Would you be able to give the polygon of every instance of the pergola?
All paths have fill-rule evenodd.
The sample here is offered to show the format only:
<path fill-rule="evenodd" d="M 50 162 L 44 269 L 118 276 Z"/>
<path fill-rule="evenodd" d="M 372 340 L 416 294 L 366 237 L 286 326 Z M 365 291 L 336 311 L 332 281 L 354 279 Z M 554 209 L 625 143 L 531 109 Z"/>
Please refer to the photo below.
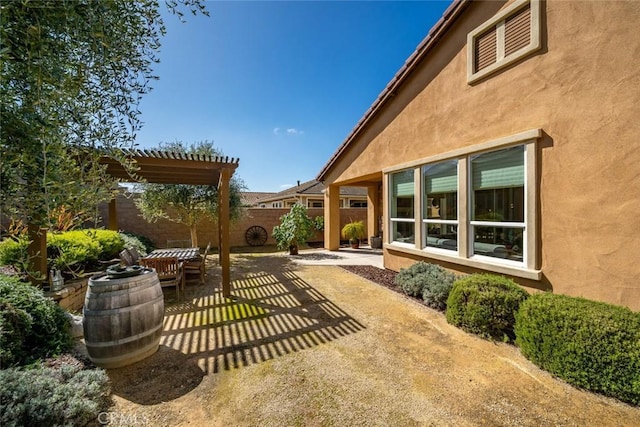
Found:
<path fill-rule="evenodd" d="M 217 186 L 219 192 L 218 227 L 219 256 L 222 273 L 222 290 L 225 297 L 230 297 L 230 229 L 229 184 L 232 176 L 239 163 L 239 159 L 226 157 L 197 155 L 153 150 L 130 150 L 123 153 L 127 158 L 135 161 L 136 170 L 130 174 L 116 159 L 106 156 L 101 158 L 99 163 L 107 165 L 107 172 L 112 176 L 127 182 L 136 182 L 145 181 L 150 183 L 169 184 L 211 185 Z M 109 229 L 118 230 L 118 224 L 116 210 L 116 202 L 114 198 L 109 205 L 109 214 L 108 225 Z M 35 260 L 39 265 L 36 269 L 46 274 L 46 257 L 40 257 Z M 46 252 L 46 234 L 43 240 L 34 243 Z"/>

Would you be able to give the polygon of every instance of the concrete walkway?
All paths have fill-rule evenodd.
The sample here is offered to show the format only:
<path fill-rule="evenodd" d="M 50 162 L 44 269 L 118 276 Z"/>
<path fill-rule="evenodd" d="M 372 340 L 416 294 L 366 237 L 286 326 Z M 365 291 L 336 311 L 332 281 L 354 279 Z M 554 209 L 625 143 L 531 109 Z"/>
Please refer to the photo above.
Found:
<path fill-rule="evenodd" d="M 337 251 L 331 251 L 324 249 L 313 249 L 300 251 L 300 254 L 296 256 L 287 256 L 297 264 L 306 265 L 369 265 L 384 269 L 383 262 L 383 256 L 382 249 L 373 249 L 367 245 L 361 245 L 359 249 L 353 249 L 345 247 L 341 248 Z"/>

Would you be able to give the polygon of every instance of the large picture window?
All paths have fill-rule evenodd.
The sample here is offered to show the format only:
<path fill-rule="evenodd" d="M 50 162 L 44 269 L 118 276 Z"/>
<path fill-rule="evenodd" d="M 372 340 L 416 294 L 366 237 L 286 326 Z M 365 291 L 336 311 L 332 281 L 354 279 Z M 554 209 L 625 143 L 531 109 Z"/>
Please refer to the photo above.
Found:
<path fill-rule="evenodd" d="M 392 240 L 395 242 L 414 244 L 415 240 L 414 198 L 414 170 L 410 169 L 395 173 L 391 175 L 390 184 L 392 190 L 391 195 L 391 208 L 390 217 L 392 232 Z"/>
<path fill-rule="evenodd" d="M 395 250 L 412 254 L 537 280 L 540 276 L 537 246 L 537 224 L 536 215 L 538 203 L 536 140 L 541 137 L 541 130 L 533 129 L 510 136 L 403 164 L 402 169 L 386 169 L 389 199 L 388 210 L 390 233 L 388 244 Z"/>
<path fill-rule="evenodd" d="M 450 250 L 457 250 L 458 244 L 457 230 L 458 226 L 457 216 L 458 204 L 458 181 L 457 160 L 451 160 L 422 167 L 423 188 L 424 194 L 422 199 L 423 203 L 423 232 L 424 246 Z"/>

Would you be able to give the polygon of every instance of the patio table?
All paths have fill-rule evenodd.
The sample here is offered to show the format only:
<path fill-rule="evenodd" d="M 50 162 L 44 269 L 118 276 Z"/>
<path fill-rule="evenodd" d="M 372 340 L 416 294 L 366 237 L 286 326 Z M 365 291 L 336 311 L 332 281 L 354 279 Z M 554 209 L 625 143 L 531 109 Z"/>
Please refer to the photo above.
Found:
<path fill-rule="evenodd" d="M 144 259 L 159 258 L 172 258 L 177 257 L 179 262 L 184 262 L 192 260 L 198 259 L 200 255 L 199 252 L 199 248 L 195 247 L 193 248 L 175 248 L 157 249 L 148 254 Z"/>

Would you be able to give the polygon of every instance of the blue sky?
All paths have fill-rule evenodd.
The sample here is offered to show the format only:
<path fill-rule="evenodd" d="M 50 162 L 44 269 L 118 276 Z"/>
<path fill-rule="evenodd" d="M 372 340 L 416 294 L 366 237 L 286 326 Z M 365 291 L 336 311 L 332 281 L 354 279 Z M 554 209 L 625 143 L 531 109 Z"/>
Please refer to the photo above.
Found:
<path fill-rule="evenodd" d="M 241 2 L 206 2 L 211 17 L 187 16 L 187 23 L 181 23 L 173 16 L 165 16 L 167 31 L 155 70 L 160 79 L 154 83 L 154 90 L 143 98 L 140 106 L 144 125 L 137 138 L 139 148 L 157 147 L 160 141 L 182 141 L 188 143 L 209 139 L 227 156 L 241 158 L 237 173 L 246 183 L 250 191 L 280 191 L 300 181 L 313 179 L 446 9 L 451 1 L 373 2 L 291 2 L 287 1 Z"/>

